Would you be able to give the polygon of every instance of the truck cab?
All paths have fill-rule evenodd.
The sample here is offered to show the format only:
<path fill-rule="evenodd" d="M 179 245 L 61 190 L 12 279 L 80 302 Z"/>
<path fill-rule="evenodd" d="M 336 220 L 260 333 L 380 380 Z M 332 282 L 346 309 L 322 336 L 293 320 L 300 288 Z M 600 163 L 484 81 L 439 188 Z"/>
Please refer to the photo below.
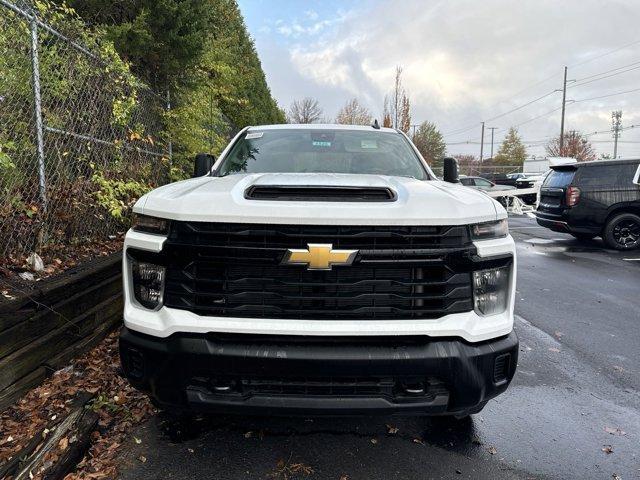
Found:
<path fill-rule="evenodd" d="M 460 185 L 454 159 L 446 160 L 445 181 L 438 180 L 411 141 L 402 132 L 378 126 L 314 125 L 261 125 L 242 129 L 212 166 L 200 157 L 195 178 L 163 186 L 143 196 L 134 206 L 135 220 L 124 242 L 124 325 L 119 342 L 124 373 L 133 385 L 149 394 L 157 405 L 170 411 L 312 415 L 406 414 L 464 416 L 480 411 L 488 400 L 505 391 L 515 372 L 519 343 L 513 330 L 516 258 L 504 208 L 485 194 Z"/>

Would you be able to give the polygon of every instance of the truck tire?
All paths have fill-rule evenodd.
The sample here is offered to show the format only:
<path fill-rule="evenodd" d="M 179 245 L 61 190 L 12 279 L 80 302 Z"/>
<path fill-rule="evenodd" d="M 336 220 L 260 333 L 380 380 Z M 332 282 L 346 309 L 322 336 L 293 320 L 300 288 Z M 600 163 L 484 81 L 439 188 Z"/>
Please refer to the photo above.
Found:
<path fill-rule="evenodd" d="M 630 213 L 622 213 L 612 217 L 606 224 L 603 235 L 603 239 L 608 247 L 620 250 L 631 250 L 640 247 L 640 216 Z"/>

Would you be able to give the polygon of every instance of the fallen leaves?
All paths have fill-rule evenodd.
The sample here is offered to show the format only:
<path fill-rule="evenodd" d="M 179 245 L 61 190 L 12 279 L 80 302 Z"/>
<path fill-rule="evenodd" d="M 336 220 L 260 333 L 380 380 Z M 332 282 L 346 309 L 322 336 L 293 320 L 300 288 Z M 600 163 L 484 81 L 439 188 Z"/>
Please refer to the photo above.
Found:
<path fill-rule="evenodd" d="M 607 454 L 609 454 L 613 453 L 613 449 L 612 445 L 604 445 L 602 449 L 601 450 Z"/>
<path fill-rule="evenodd" d="M 291 463 L 291 458 L 287 461 L 280 459 L 276 465 L 276 469 L 267 476 L 279 480 L 288 480 L 297 475 L 302 475 L 306 476 L 314 474 L 313 468 L 300 462 L 296 463 Z"/>
<path fill-rule="evenodd" d="M 386 424 L 387 432 L 390 435 L 394 435 L 398 433 L 399 431 L 400 430 L 396 427 L 392 425 L 388 424 Z"/>
<path fill-rule="evenodd" d="M 604 427 L 604 431 L 612 435 L 616 435 L 621 436 L 626 435 L 626 432 L 621 429 L 622 428 L 616 427 Z"/>
<path fill-rule="evenodd" d="M 38 286 L 37 282 L 45 278 L 53 276 L 89 260 L 114 253 L 121 250 L 124 232 L 119 232 L 109 238 L 93 239 L 75 243 L 71 245 L 62 243 L 58 244 L 52 240 L 47 246 L 42 248 L 37 259 L 33 256 L 21 257 L 15 257 L 9 256 L 3 259 L 3 264 L 0 268 L 0 276 L 3 288 L 0 292 L 0 302 L 14 300 L 22 295 L 28 294 Z M 60 238 L 64 238 L 64 234 L 60 232 Z M 52 232 L 54 238 L 56 232 Z M 44 268 L 40 268 L 40 262 Z"/>
<path fill-rule="evenodd" d="M 548 351 L 556 353 L 559 353 L 561 350 L 557 348 L 553 347 L 549 347 L 548 350 Z"/>
<path fill-rule="evenodd" d="M 79 464 L 77 470 L 67 476 L 65 480 L 116 478 L 120 445 L 129 437 L 132 427 L 149 417 L 154 411 L 147 397 L 130 386 L 126 379 L 119 375 L 118 343 L 118 332 L 114 332 L 95 348 L 66 367 L 56 372 L 40 386 L 30 391 L 19 402 L 1 412 L 2 437 L 0 441 L 0 465 L 21 450 L 36 435 L 49 435 L 49 430 L 45 427 L 60 418 L 64 418 L 70 410 L 72 400 L 79 391 L 86 391 L 96 394 L 96 399 L 103 398 L 103 402 L 94 401 L 92 407 L 99 417 L 99 430 L 91 433 L 92 445 L 88 454 Z M 58 456 L 77 440 L 72 437 L 61 438 L 52 457 Z M 135 443 L 142 440 L 134 438 Z"/>
<path fill-rule="evenodd" d="M 493 446 L 489 446 L 487 450 L 491 455 L 494 455 L 498 453 L 496 448 Z"/>

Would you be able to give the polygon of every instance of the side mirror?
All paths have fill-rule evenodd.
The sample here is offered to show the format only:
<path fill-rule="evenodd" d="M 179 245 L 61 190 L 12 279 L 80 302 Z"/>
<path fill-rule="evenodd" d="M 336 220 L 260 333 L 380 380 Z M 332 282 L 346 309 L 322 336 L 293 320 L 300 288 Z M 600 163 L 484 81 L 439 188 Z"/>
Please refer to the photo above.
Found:
<path fill-rule="evenodd" d="M 212 155 L 204 153 L 200 153 L 195 156 L 194 166 L 193 177 L 198 177 L 206 175 L 210 173 L 211 169 L 215 162 L 215 157 Z"/>
<path fill-rule="evenodd" d="M 446 157 L 443 161 L 443 180 L 450 183 L 459 183 L 458 163 L 456 159 L 450 157 Z"/>

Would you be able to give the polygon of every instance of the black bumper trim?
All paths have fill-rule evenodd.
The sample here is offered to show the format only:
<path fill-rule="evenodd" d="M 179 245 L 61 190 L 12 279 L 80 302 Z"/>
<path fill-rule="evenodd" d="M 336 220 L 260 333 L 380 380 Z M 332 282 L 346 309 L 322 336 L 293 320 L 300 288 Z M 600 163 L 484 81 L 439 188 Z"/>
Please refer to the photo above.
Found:
<path fill-rule="evenodd" d="M 409 338 L 397 337 L 397 342 L 383 342 L 345 343 L 322 337 L 299 343 L 275 340 L 258 342 L 253 335 L 249 341 L 238 339 L 227 341 L 203 334 L 175 334 L 167 338 L 157 338 L 122 328 L 120 340 L 120 353 L 125 373 L 134 386 L 150 394 L 157 404 L 168 409 L 194 411 L 214 411 L 223 413 L 305 415 L 414 414 L 464 414 L 504 391 L 513 377 L 518 358 L 518 340 L 515 332 L 500 338 L 475 344 L 458 339 Z M 439 386 L 432 393 L 414 398 L 374 395 L 261 394 L 221 393 L 205 386 L 213 378 L 304 378 L 313 380 L 329 378 L 390 378 L 396 380 L 422 378 L 436 379 Z M 495 379 L 496 359 L 501 356 L 501 363 L 507 362 L 502 379 Z"/>

